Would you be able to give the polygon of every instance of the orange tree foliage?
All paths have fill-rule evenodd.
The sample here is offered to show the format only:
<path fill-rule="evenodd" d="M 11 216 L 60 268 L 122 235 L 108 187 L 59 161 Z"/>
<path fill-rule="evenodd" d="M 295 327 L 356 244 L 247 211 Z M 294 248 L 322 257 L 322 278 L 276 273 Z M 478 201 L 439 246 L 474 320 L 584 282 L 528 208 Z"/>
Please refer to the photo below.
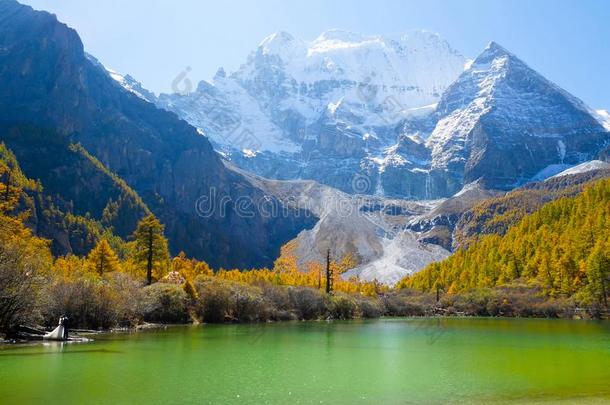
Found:
<path fill-rule="evenodd" d="M 280 257 L 275 261 L 273 269 L 254 269 L 243 271 L 237 269 L 229 270 L 221 269 L 214 274 L 217 278 L 252 284 L 267 282 L 278 285 L 293 286 L 302 286 L 325 289 L 325 264 L 317 262 L 308 262 L 302 269 L 299 265 L 296 253 L 296 241 L 291 241 L 282 247 Z M 340 276 L 357 264 L 352 254 L 347 254 L 338 261 L 332 261 L 334 291 L 349 293 L 359 293 L 364 295 L 373 296 L 385 289 L 382 285 L 376 282 L 363 282 L 356 279 L 345 280 Z"/>
<path fill-rule="evenodd" d="M 10 331 L 20 324 L 33 320 L 38 304 L 38 296 L 45 278 L 51 265 L 51 255 L 48 242 L 33 235 L 30 229 L 23 224 L 22 218 L 9 216 L 6 212 L 12 212 L 15 204 L 19 199 L 20 189 L 15 188 L 17 198 L 6 198 L 0 208 L 0 331 Z"/>

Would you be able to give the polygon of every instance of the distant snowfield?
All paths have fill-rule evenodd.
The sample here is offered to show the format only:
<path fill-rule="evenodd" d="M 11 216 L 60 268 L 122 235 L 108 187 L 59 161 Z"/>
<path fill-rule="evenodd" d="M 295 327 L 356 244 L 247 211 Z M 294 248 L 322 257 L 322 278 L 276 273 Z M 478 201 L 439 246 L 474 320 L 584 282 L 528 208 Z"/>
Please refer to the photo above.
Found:
<path fill-rule="evenodd" d="M 599 160 L 592 160 L 577 165 L 557 164 L 549 165 L 534 176 L 532 177 L 531 181 L 537 182 L 546 180 L 551 178 L 555 178 L 587 172 L 595 170 L 607 169 L 610 168 L 610 163 Z"/>
<path fill-rule="evenodd" d="M 595 112 L 599 121 L 603 125 L 606 130 L 610 131 L 610 113 L 606 110 L 596 110 Z"/>
<path fill-rule="evenodd" d="M 556 178 L 571 175 L 577 174 L 584 173 L 595 170 L 610 169 L 610 163 L 599 160 L 592 160 L 569 168 L 549 177 L 552 178 Z"/>
<path fill-rule="evenodd" d="M 538 181 L 543 181 L 549 178 L 559 175 L 574 166 L 566 164 L 553 164 L 546 167 L 539 172 L 534 176 L 532 177 L 531 181 L 537 182 Z"/>

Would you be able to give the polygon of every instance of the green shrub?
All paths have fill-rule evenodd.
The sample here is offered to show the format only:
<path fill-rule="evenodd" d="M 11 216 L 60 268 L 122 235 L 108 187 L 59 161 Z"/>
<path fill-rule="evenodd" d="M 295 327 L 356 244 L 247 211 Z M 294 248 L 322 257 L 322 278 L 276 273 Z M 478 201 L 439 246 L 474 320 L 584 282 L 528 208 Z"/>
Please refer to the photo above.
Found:
<path fill-rule="evenodd" d="M 164 283 L 156 283 L 143 288 L 143 296 L 141 310 L 144 320 L 149 322 L 168 323 L 186 323 L 189 319 L 187 304 L 188 297 L 184 290 L 179 285 Z"/>
<path fill-rule="evenodd" d="M 419 293 L 412 290 L 404 289 L 398 291 L 385 294 L 381 297 L 385 311 L 385 315 L 390 316 L 422 316 L 434 314 L 434 309 L 436 305 L 435 299 L 433 295 L 425 293 Z"/>
<path fill-rule="evenodd" d="M 356 296 L 355 298 L 356 304 L 358 308 L 358 316 L 362 318 L 377 318 L 381 317 L 384 313 L 384 308 L 383 304 L 379 299 L 366 297 L 362 296 Z"/>
<path fill-rule="evenodd" d="M 237 284 L 232 287 L 231 314 L 234 321 L 239 322 L 252 322 L 265 321 L 270 320 L 273 312 L 272 305 L 267 301 L 258 287 L 247 285 L 241 285 Z"/>
<path fill-rule="evenodd" d="M 572 299 L 566 298 L 552 298 L 535 305 L 533 309 L 533 315 L 537 317 L 554 318 L 572 318 L 576 312 L 576 308 Z"/>
<path fill-rule="evenodd" d="M 481 288 L 458 294 L 448 294 L 442 297 L 440 303 L 441 307 L 446 309 L 448 315 L 486 316 L 494 315 L 489 312 L 490 308 L 493 312 L 497 311 L 495 302 L 497 298 L 496 292 L 488 288 Z"/>
<path fill-rule="evenodd" d="M 195 279 L 195 287 L 198 297 L 195 306 L 195 311 L 199 318 L 208 323 L 237 322 L 257 322 L 275 319 L 276 311 L 272 301 L 264 295 L 262 289 L 256 286 L 202 276 Z"/>
<path fill-rule="evenodd" d="M 117 324 L 119 317 L 111 291 L 103 282 L 95 280 L 79 279 L 74 281 L 57 280 L 49 286 L 45 294 L 46 298 L 43 310 L 44 324 L 49 327 L 56 326 L 60 316 L 65 315 L 69 318 L 69 327 L 76 328 L 96 329 L 113 327 Z"/>
<path fill-rule="evenodd" d="M 325 315 L 326 312 L 325 297 L 322 292 L 312 288 L 304 287 L 288 287 L 288 293 L 291 307 L 293 308 L 297 317 L 306 320 L 317 319 Z"/>
<path fill-rule="evenodd" d="M 298 320 L 298 317 L 291 305 L 288 288 L 268 283 L 262 283 L 260 286 L 262 293 L 268 305 L 271 312 L 270 315 L 270 319 L 278 321 Z"/>
<path fill-rule="evenodd" d="M 209 323 L 221 323 L 230 320 L 231 316 L 231 290 L 230 283 L 226 281 L 204 276 L 199 276 L 195 279 L 194 286 L 198 296 L 195 306 L 195 314 L 203 321 Z"/>
<path fill-rule="evenodd" d="M 104 276 L 107 281 L 107 287 L 116 316 L 118 326 L 133 326 L 138 324 L 143 318 L 142 310 L 143 292 L 143 281 L 136 280 L 129 274 L 118 272 L 112 272 Z"/>
<path fill-rule="evenodd" d="M 291 311 L 291 304 L 289 295 L 288 290 L 286 287 L 276 285 L 269 283 L 263 283 L 260 287 L 263 295 L 273 306 L 276 311 Z"/>
<path fill-rule="evenodd" d="M 356 316 L 358 307 L 354 299 L 353 299 L 347 295 L 342 294 L 338 295 L 331 296 L 330 300 L 329 311 L 329 316 L 333 319 L 340 319 L 344 320 L 348 319 L 352 319 Z"/>

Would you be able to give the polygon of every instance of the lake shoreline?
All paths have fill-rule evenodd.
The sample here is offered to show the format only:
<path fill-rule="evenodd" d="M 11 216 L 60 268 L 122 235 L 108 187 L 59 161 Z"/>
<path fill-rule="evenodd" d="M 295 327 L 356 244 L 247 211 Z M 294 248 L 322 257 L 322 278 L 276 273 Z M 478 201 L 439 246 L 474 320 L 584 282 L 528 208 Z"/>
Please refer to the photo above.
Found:
<path fill-rule="evenodd" d="M 383 317 L 468 317 L 558 319 L 608 319 L 608 310 L 601 306 L 584 307 L 571 297 L 549 297 L 544 295 L 539 287 L 517 283 L 494 288 L 480 288 L 461 293 L 430 293 L 407 288 L 376 292 L 371 294 L 336 292 L 329 294 L 320 289 L 303 286 L 278 285 L 268 282 L 254 284 L 224 280 L 212 277 L 197 277 L 194 286 L 159 282 L 143 287 L 135 285 L 117 301 L 115 293 L 108 301 L 99 300 L 97 288 L 109 288 L 104 283 L 92 285 L 78 281 L 63 285 L 74 299 L 68 305 L 49 308 L 41 304 L 37 309 L 42 316 L 20 323 L 21 327 L 5 330 L 5 340 L 34 340 L 55 327 L 58 318 L 68 316 L 70 330 L 84 332 L 109 331 L 117 329 L 135 329 L 158 328 L 164 325 L 201 323 L 214 324 L 259 323 L 301 320 L 330 320 L 373 319 Z M 122 276 L 123 283 L 134 280 Z M 38 325 L 28 329 L 22 325 Z"/>
<path fill-rule="evenodd" d="M 399 316 L 382 316 L 374 318 L 329 319 L 308 319 L 274 320 L 247 322 L 235 322 L 213 323 L 198 322 L 180 323 L 153 323 L 147 322 L 131 327 L 121 327 L 86 331 L 80 330 L 70 331 L 71 336 L 88 339 L 89 341 L 78 340 L 74 341 L 53 341 L 40 338 L 16 337 L 12 338 L 0 337 L 0 347 L 5 346 L 29 346 L 37 342 L 41 344 L 53 342 L 62 343 L 87 343 L 95 341 L 95 336 L 104 335 L 118 335 L 138 333 L 152 333 L 169 329 L 199 326 L 260 325 L 312 323 L 340 323 L 364 321 L 403 320 L 442 320 L 465 319 L 496 320 L 509 320 L 513 319 L 526 320 L 549 320 L 583 322 L 608 322 L 610 319 L 606 318 L 600 319 L 596 318 L 576 317 L 570 318 L 548 317 L 495 316 L 466 315 L 451 314 L 453 315 L 427 315 L 419 316 L 415 315 Z"/>

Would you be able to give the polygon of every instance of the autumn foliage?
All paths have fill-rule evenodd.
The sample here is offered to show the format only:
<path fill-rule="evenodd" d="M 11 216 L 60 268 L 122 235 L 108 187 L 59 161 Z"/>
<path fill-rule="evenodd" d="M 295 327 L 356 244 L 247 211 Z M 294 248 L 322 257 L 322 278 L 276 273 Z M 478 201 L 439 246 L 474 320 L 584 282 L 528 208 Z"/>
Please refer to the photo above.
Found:
<path fill-rule="evenodd" d="M 610 282 L 610 179 L 605 179 L 586 187 L 582 193 L 575 197 L 566 197 L 549 203 L 533 214 L 526 216 L 503 235 L 485 235 L 467 249 L 460 250 L 443 262 L 432 264 L 422 271 L 402 281 L 400 286 L 429 291 L 441 290 L 453 294 L 477 288 L 486 288 L 505 285 L 518 280 L 539 287 L 542 294 L 551 297 L 574 297 L 581 305 L 607 307 Z"/>

